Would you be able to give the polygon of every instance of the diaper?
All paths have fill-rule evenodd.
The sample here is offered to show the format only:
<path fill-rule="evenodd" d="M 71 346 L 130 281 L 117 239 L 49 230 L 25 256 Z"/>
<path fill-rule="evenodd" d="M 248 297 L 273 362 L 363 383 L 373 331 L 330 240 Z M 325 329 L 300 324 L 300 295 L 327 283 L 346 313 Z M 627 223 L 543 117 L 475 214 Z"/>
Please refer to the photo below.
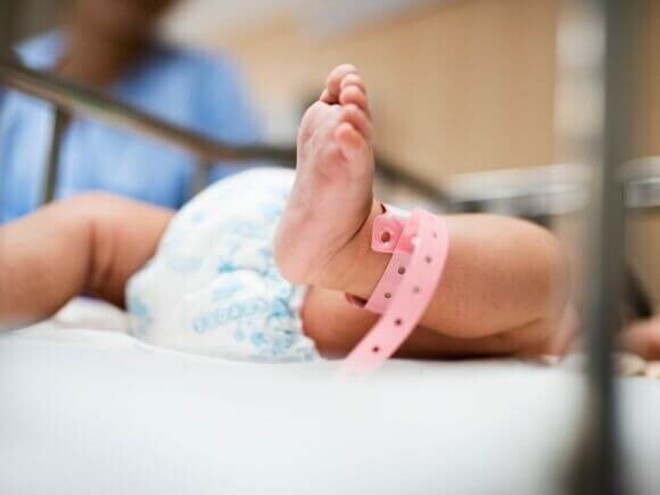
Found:
<path fill-rule="evenodd" d="M 306 287 L 292 285 L 280 275 L 274 263 L 273 238 L 294 179 L 294 172 L 285 169 L 261 168 L 241 173 L 214 184 L 198 195 L 175 215 L 161 241 L 155 256 L 145 267 L 131 278 L 127 287 L 127 302 L 133 334 L 146 342 L 190 352 L 241 360 L 284 362 L 309 360 L 319 357 L 314 344 L 303 332 L 300 311 Z"/>

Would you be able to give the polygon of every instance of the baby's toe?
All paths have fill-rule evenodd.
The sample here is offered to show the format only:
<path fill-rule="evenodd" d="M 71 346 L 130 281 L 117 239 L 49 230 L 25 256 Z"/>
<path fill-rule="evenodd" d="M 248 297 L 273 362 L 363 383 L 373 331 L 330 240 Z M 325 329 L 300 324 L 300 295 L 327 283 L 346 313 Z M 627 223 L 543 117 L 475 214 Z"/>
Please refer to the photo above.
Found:
<path fill-rule="evenodd" d="M 365 93 L 357 86 L 353 85 L 349 85 L 342 88 L 339 98 L 339 102 L 343 105 L 347 105 L 351 104 L 356 105 L 364 112 L 369 115 L 368 99 Z"/>
<path fill-rule="evenodd" d="M 351 124 L 347 122 L 343 122 L 336 128 L 334 136 L 337 143 L 344 156 L 350 160 L 352 160 L 359 156 L 360 153 L 368 152 L 368 146 L 366 141 L 362 134 Z"/>
<path fill-rule="evenodd" d="M 355 86 L 359 88 L 362 92 L 366 94 L 367 92 L 366 84 L 360 75 L 356 72 L 352 72 L 345 75 L 341 80 L 340 85 L 340 89 L 343 89 L 349 86 Z"/>
<path fill-rule="evenodd" d="M 364 111 L 358 106 L 354 104 L 348 104 L 342 108 L 340 119 L 340 122 L 345 122 L 351 124 L 366 140 L 370 140 L 372 136 L 372 125 L 370 120 Z"/>
<path fill-rule="evenodd" d="M 357 69 L 352 64 L 342 64 L 331 71 L 331 72 L 327 78 L 325 88 L 321 96 L 321 101 L 330 104 L 337 104 L 341 88 L 340 85 L 343 78 L 350 74 L 356 73 Z"/>

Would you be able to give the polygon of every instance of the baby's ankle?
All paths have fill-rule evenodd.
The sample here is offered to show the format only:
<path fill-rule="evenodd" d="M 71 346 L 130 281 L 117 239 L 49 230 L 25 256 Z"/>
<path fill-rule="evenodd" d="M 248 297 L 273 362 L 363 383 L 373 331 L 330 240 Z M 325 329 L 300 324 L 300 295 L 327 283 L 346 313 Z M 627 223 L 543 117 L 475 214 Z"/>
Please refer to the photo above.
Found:
<path fill-rule="evenodd" d="M 324 288 L 346 292 L 367 299 L 372 292 L 390 258 L 389 254 L 376 253 L 371 248 L 372 225 L 375 218 L 382 213 L 382 207 L 379 201 L 373 200 L 369 214 L 353 238 L 327 263 L 315 273 L 311 284 Z"/>

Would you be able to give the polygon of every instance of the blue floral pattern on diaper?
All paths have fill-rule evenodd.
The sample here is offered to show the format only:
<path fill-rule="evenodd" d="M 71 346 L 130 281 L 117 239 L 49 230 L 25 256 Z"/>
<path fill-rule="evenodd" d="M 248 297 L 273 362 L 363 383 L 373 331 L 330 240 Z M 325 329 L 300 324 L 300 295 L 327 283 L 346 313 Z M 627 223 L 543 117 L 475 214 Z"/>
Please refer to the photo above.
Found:
<path fill-rule="evenodd" d="M 131 316 L 133 330 L 136 336 L 140 337 L 144 337 L 147 329 L 153 322 L 151 311 L 147 305 L 137 295 L 133 294 L 128 298 L 127 303 L 129 313 Z"/>
<path fill-rule="evenodd" d="M 279 169 L 260 169 L 242 173 L 213 185 L 196 197 L 175 216 L 163 238 L 155 258 L 129 284 L 128 303 L 135 335 L 154 343 L 227 358 L 263 361 L 305 361 L 319 357 L 313 343 L 303 332 L 299 313 L 305 288 L 289 284 L 277 270 L 274 259 L 272 243 L 277 224 L 283 212 L 293 179 L 292 172 Z"/>

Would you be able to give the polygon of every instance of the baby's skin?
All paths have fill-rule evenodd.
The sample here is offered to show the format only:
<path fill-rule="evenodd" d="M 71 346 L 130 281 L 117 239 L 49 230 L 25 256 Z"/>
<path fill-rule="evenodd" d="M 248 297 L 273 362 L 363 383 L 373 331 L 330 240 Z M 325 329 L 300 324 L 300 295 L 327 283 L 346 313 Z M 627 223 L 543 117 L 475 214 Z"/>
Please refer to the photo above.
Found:
<path fill-rule="evenodd" d="M 350 305 L 344 296 L 345 292 L 368 300 L 387 264 L 391 255 L 373 252 L 370 246 L 373 219 L 382 211 L 380 202 L 373 196 L 374 161 L 372 149 L 372 127 L 366 85 L 354 66 L 342 65 L 330 72 L 320 97 L 307 111 L 299 128 L 296 178 L 275 239 L 275 257 L 279 270 L 290 282 L 310 286 L 301 312 L 304 330 L 322 355 L 329 357 L 345 356 L 374 324 L 378 316 Z M 546 230 L 520 220 L 490 215 L 447 215 L 446 219 L 451 240 L 443 277 L 419 325 L 399 351 L 398 356 L 424 358 L 535 354 L 561 354 L 569 344 L 574 326 L 574 313 L 567 303 L 569 283 L 565 255 L 555 238 Z M 152 256 L 174 212 L 101 193 L 91 193 L 53 203 L 24 218 L 0 228 L 1 249 L 0 324 L 9 329 L 49 317 L 71 299 L 82 292 L 92 293 L 123 308 L 126 283 Z"/>

